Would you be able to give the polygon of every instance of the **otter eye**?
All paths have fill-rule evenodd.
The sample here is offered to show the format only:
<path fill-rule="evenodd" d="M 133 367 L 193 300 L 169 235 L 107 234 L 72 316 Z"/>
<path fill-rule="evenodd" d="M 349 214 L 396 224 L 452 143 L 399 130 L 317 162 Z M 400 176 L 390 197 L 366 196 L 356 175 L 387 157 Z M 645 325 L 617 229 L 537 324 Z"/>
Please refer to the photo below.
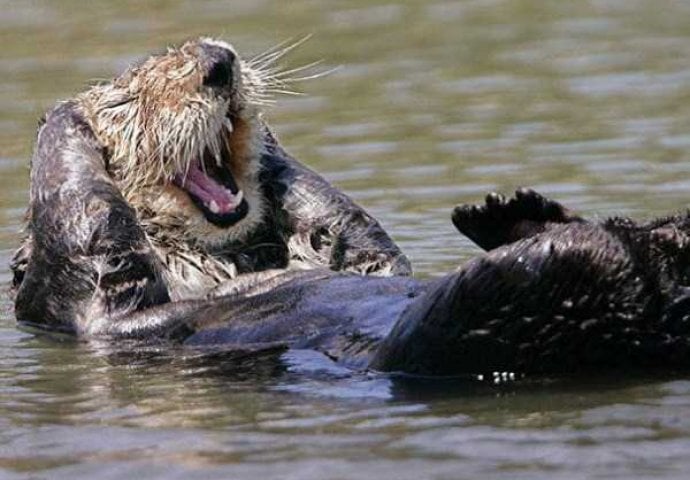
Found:
<path fill-rule="evenodd" d="M 229 65 L 224 62 L 218 62 L 213 65 L 208 73 L 203 80 L 203 85 L 209 87 L 225 87 L 229 86 L 232 80 L 232 71 Z"/>

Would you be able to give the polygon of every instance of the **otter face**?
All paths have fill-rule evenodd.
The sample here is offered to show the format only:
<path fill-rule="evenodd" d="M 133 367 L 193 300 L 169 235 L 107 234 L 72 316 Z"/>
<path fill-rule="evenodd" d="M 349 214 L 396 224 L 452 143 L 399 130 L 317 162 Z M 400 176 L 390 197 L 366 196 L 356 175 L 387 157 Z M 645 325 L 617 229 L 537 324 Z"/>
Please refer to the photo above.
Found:
<path fill-rule="evenodd" d="M 137 211 L 144 226 L 150 225 L 158 231 L 200 243 L 217 244 L 232 240 L 241 240 L 261 220 L 263 204 L 258 182 L 259 160 L 263 142 L 263 131 L 259 110 L 263 97 L 261 76 L 240 59 L 228 43 L 210 39 L 199 39 L 151 57 L 131 68 L 111 83 L 94 87 L 77 98 L 81 110 L 106 148 L 109 171 L 125 197 Z"/>
<path fill-rule="evenodd" d="M 182 52 L 189 51 L 198 63 L 195 67 L 196 73 L 184 87 L 194 89 L 199 96 L 183 109 L 199 103 L 211 105 L 205 118 L 212 124 L 201 127 L 207 136 L 203 151 L 191 156 L 188 161 L 183 162 L 184 170 L 178 168 L 172 180 L 173 184 L 187 193 L 194 204 L 209 222 L 219 227 L 230 227 L 246 217 L 248 210 L 248 204 L 233 175 L 239 176 L 243 174 L 244 166 L 241 161 L 233 165 L 233 157 L 230 142 L 234 130 L 233 119 L 237 122 L 242 99 L 237 98 L 242 85 L 239 62 L 235 53 L 230 45 L 211 41 L 204 41 L 194 45 L 187 44 L 182 48 Z M 219 115 L 214 109 L 219 107 L 221 111 Z M 203 96 L 210 97 L 210 101 Z"/>

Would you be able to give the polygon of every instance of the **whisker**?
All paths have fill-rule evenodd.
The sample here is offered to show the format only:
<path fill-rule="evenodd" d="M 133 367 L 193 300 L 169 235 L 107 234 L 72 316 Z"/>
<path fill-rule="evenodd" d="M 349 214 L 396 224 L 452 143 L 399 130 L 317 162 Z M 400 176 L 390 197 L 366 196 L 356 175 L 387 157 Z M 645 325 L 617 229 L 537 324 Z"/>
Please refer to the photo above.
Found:
<path fill-rule="evenodd" d="M 256 57 L 252 59 L 247 62 L 251 65 L 267 66 L 273 63 L 301 45 L 307 41 L 312 37 L 312 34 L 309 34 L 281 49 L 271 53 L 267 54 L 260 55 L 258 59 Z"/>
<path fill-rule="evenodd" d="M 341 66 L 336 66 L 327 70 L 310 75 L 299 77 L 293 77 L 281 80 L 286 83 L 292 83 L 299 82 L 321 78 L 325 77 L 338 71 L 343 67 Z"/>
<path fill-rule="evenodd" d="M 258 54 L 251 58 L 252 59 L 247 60 L 248 64 L 252 64 L 259 63 L 265 58 L 269 55 L 274 53 L 282 48 L 287 44 L 292 41 L 292 38 L 289 38 L 277 44 L 270 47 L 262 53 Z"/>
<path fill-rule="evenodd" d="M 322 59 L 316 61 L 297 67 L 289 69 L 284 70 L 280 69 L 274 69 L 275 73 L 272 73 L 272 78 L 282 78 L 291 74 L 301 72 L 317 66 L 323 63 L 325 61 Z"/>
<path fill-rule="evenodd" d="M 306 93 L 282 89 L 266 89 L 266 91 L 272 93 L 288 95 L 293 96 L 304 96 L 305 94 Z"/>

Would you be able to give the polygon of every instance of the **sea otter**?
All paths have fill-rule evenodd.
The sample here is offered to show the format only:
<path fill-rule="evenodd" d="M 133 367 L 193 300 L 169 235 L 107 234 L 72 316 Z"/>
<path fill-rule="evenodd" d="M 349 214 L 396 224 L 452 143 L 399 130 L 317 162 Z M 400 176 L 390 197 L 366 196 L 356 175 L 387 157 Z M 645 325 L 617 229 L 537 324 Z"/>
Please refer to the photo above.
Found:
<path fill-rule="evenodd" d="M 283 51 L 273 50 L 251 61 L 241 60 L 229 44 L 207 38 L 188 42 L 159 55 L 151 56 L 110 82 L 98 85 L 49 111 L 40 127 L 32 167 L 28 236 L 14 260 L 15 284 L 19 287 L 18 317 L 41 315 L 45 323 L 70 327 L 76 318 L 101 307 L 111 312 L 200 297 L 221 283 L 242 285 L 247 272 L 267 272 L 318 266 L 367 274 L 410 274 L 410 263 L 377 222 L 353 201 L 289 155 L 280 146 L 262 118 L 261 109 L 274 90 L 283 89 L 286 79 L 270 65 Z M 85 275 L 76 281 L 99 285 L 95 288 L 77 287 L 95 301 L 78 302 L 76 297 L 58 301 L 74 267 Z M 46 279 L 45 259 L 53 272 Z M 65 259 L 55 266 L 52 259 Z"/>
<path fill-rule="evenodd" d="M 437 375 L 498 371 L 567 372 L 614 367 L 688 367 L 690 359 L 689 240 L 690 214 L 680 215 L 641 224 L 623 218 L 592 224 L 531 190 L 519 190 L 511 200 L 491 193 L 482 206 L 456 206 L 452 219 L 459 231 L 489 251 L 436 281 L 411 279 L 409 263 L 378 223 L 352 201 L 284 152 L 260 117 L 259 106 L 278 80 L 262 73 L 261 64 L 242 61 L 227 43 L 202 38 L 143 61 L 110 83 L 95 87 L 50 111 L 39 130 L 31 168 L 31 196 L 26 239 L 13 260 L 16 316 L 21 325 L 91 338 L 131 339 L 230 349 L 246 345 L 314 349 L 351 368 Z"/>

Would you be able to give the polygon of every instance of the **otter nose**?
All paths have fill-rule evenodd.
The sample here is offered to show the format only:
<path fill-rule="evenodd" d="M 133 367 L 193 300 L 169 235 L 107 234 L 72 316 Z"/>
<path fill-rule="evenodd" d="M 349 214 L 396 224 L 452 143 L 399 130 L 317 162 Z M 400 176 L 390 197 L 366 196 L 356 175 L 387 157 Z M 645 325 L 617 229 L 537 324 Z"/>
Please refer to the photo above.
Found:
<path fill-rule="evenodd" d="M 203 79 L 203 85 L 208 87 L 223 88 L 228 88 L 232 85 L 233 77 L 233 64 L 236 60 L 236 56 L 231 50 L 215 45 L 204 45 L 203 50 L 206 57 L 207 71 Z"/>

